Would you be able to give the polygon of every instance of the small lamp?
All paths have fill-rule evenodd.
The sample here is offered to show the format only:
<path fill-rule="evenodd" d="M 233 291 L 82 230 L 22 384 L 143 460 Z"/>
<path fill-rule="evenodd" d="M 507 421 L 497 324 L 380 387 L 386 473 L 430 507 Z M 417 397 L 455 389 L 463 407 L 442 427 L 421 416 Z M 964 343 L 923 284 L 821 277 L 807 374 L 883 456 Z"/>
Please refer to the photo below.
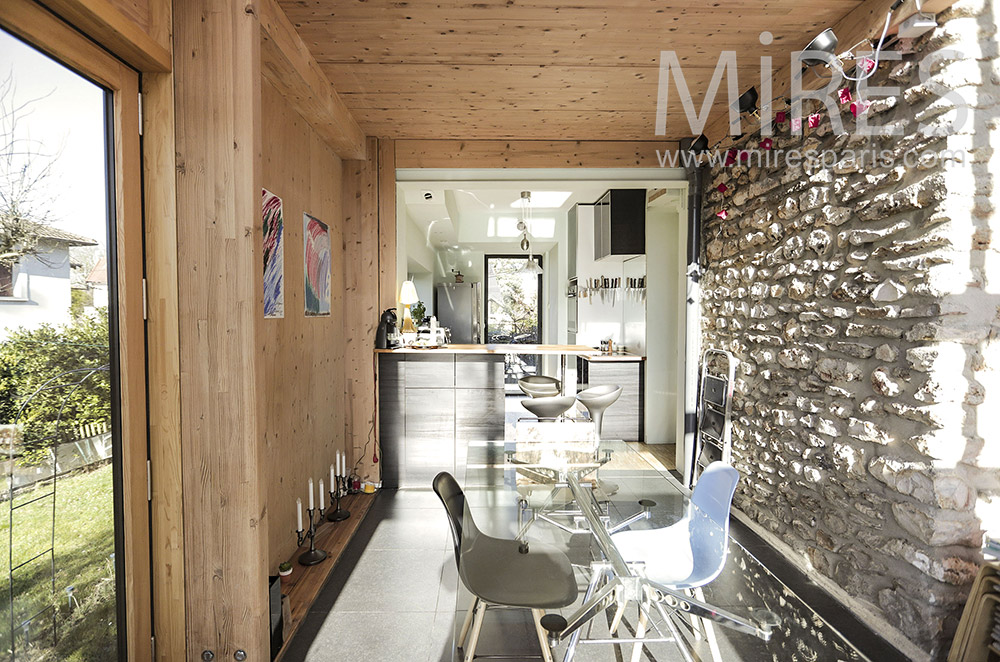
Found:
<path fill-rule="evenodd" d="M 401 330 L 404 344 L 409 345 L 415 341 L 417 336 L 417 329 L 413 321 L 410 309 L 411 305 L 417 303 L 419 300 L 414 284 L 411 280 L 407 280 L 402 283 L 400 294 L 400 303 L 404 305 L 403 320 Z"/>

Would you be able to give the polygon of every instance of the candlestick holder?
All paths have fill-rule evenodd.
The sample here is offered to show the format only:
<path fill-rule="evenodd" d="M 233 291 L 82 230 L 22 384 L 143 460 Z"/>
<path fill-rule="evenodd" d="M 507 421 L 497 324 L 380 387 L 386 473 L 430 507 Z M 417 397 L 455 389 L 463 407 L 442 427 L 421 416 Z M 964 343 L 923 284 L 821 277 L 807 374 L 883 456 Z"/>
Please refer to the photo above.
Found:
<path fill-rule="evenodd" d="M 335 502 L 336 508 L 327 515 L 327 520 L 333 522 L 342 521 L 350 517 L 350 511 L 341 508 L 341 498 L 346 488 L 346 482 L 347 478 L 342 476 L 336 476 L 336 488 L 330 492 L 331 501 Z"/>
<path fill-rule="evenodd" d="M 310 525 L 308 530 L 296 530 L 298 545 L 301 546 L 307 538 L 310 544 L 309 550 L 299 556 L 298 561 L 302 566 L 310 566 L 318 564 L 327 558 L 327 552 L 315 548 L 315 539 L 316 521 L 314 517 L 315 508 L 308 508 L 307 511 L 309 518 Z M 325 509 L 319 509 L 319 518 L 321 521 L 325 513 Z"/>

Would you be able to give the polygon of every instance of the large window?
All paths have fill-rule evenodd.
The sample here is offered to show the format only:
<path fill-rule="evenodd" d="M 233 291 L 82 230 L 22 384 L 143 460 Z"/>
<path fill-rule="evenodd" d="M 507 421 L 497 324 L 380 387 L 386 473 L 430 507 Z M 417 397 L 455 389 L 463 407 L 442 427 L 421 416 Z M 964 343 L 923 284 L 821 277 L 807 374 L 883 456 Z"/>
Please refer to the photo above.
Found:
<path fill-rule="evenodd" d="M 0 29 L 0 205 L 0 252 L 17 268 L 0 269 L 0 295 L 12 296 L 14 275 L 30 279 L 30 301 L 0 301 L 0 461 L 7 483 L 0 497 L 0 661 L 121 661 L 137 649 L 141 631 L 148 652 L 148 507 L 145 496 L 146 453 L 141 265 L 142 245 L 137 74 L 38 6 L 13 0 L 19 11 L 3 15 L 8 32 Z M 31 45 L 14 35 L 23 29 L 38 40 Z M 109 291 L 103 301 L 91 291 L 98 283 Z"/>
<path fill-rule="evenodd" d="M 542 337 L 541 315 L 542 307 L 542 275 L 525 271 L 529 258 L 524 255 L 487 255 L 485 259 L 487 324 L 487 344 L 540 344 Z M 521 377 L 538 374 L 540 356 L 527 354 L 511 354 L 506 357 L 506 382 L 514 385 Z M 541 268 L 542 256 L 533 256 Z"/>

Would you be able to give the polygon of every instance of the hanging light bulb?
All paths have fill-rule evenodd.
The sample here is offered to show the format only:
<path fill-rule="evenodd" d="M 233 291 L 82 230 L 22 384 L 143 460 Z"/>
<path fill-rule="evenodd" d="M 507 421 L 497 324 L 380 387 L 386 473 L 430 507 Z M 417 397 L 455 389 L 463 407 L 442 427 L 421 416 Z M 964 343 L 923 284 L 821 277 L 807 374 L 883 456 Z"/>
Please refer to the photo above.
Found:
<path fill-rule="evenodd" d="M 521 191 L 521 205 L 522 217 L 517 227 L 523 232 L 520 243 L 520 247 L 523 251 L 528 252 L 528 259 L 525 264 L 519 272 L 523 276 L 537 276 L 542 273 L 542 269 L 531 254 L 530 249 L 530 242 L 528 236 L 528 228 L 530 227 L 529 216 L 531 210 L 530 203 L 531 191 Z"/>

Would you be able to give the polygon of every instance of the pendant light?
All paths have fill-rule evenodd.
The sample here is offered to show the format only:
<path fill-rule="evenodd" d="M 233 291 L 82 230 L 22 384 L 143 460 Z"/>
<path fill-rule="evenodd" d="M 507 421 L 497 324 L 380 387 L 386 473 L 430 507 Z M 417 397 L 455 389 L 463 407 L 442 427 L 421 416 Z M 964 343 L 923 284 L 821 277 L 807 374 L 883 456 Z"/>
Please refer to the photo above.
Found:
<path fill-rule="evenodd" d="M 518 272 L 523 276 L 537 276 L 543 273 L 542 269 L 531 253 L 528 235 L 529 220 L 531 211 L 530 203 L 531 191 L 523 191 L 520 193 L 521 201 L 521 220 L 518 222 L 517 229 L 522 232 L 520 243 L 521 250 L 528 253 L 528 258 L 525 264 Z"/>

